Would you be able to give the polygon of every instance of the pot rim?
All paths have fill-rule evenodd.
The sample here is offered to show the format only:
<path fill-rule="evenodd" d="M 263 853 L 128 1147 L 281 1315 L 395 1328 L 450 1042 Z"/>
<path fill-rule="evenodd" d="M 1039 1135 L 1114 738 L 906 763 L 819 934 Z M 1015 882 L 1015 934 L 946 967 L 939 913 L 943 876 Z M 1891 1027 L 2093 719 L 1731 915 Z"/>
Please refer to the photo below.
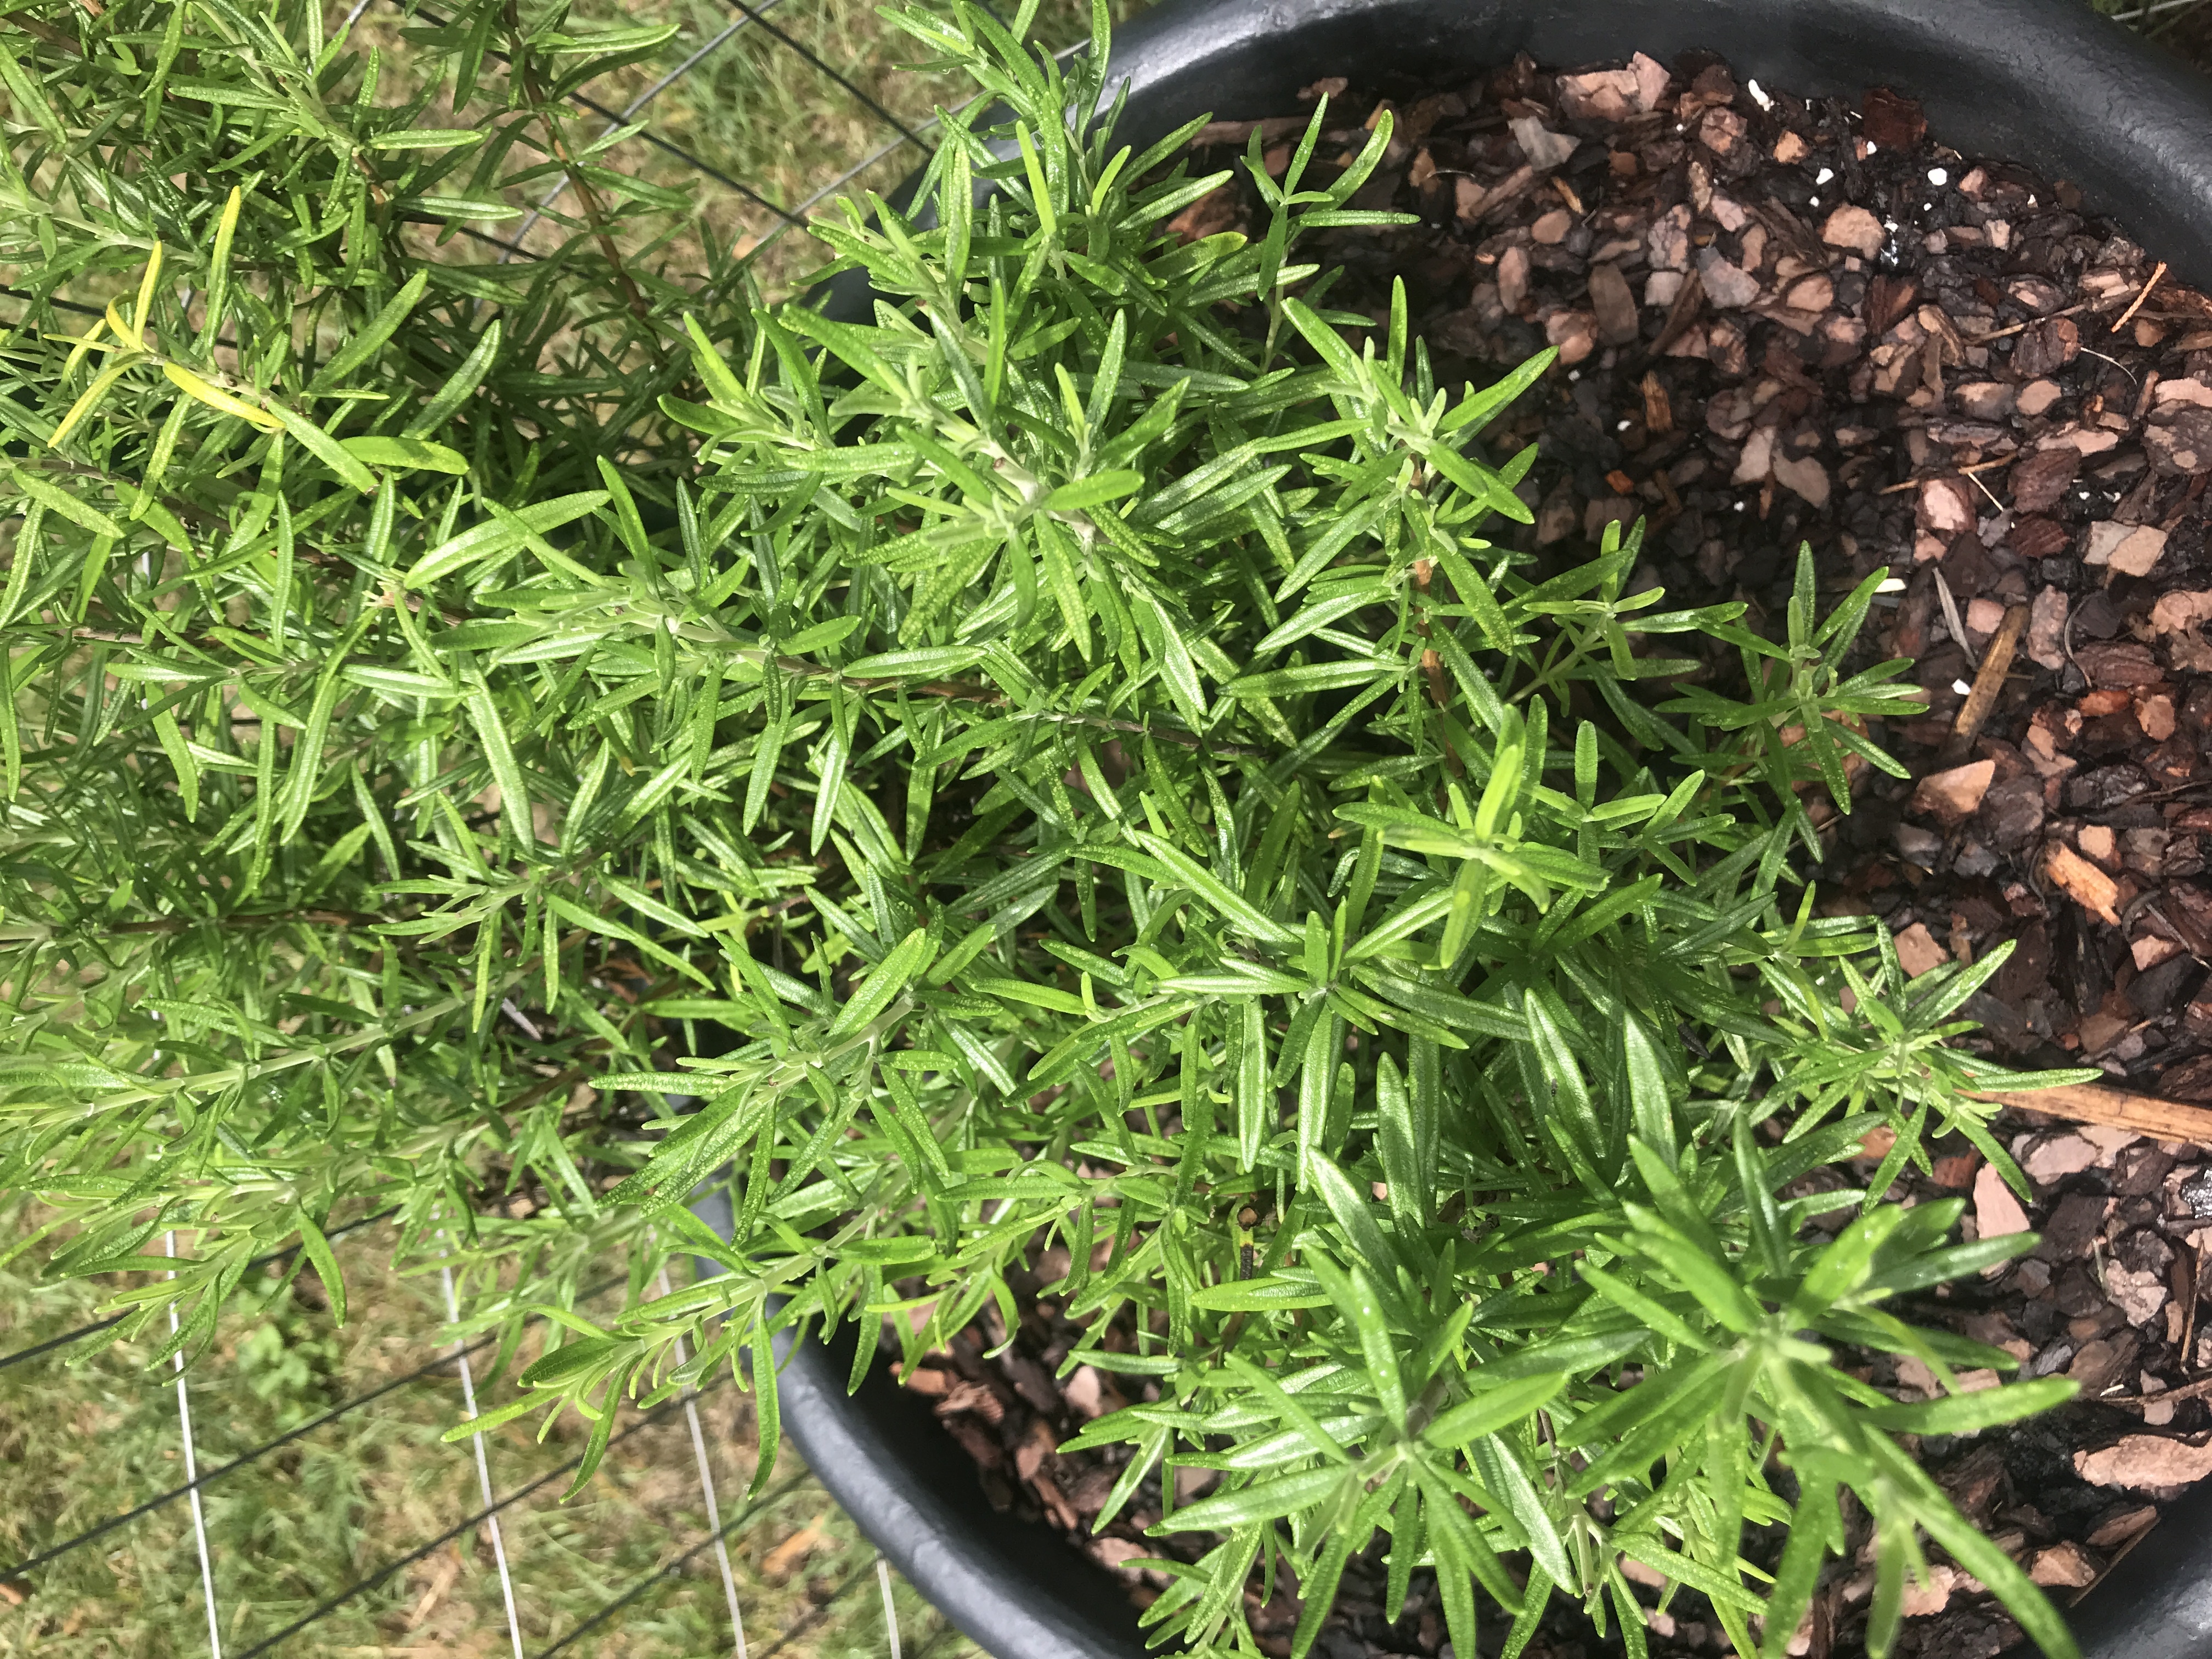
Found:
<path fill-rule="evenodd" d="M 1127 91 L 1121 137 L 1140 147 L 1194 117 L 1258 118 L 1294 107 L 1297 88 L 1328 74 L 1431 87 L 1525 52 L 1547 64 L 1617 63 L 1639 49 L 1666 63 L 1691 50 L 1719 50 L 1735 73 L 1800 96 L 1857 94 L 1877 84 L 1918 100 L 1943 142 L 1965 154 L 1996 156 L 2080 188 L 2090 207 L 2166 259 L 2179 280 L 2212 287 L 2212 86 L 2081 0 L 1164 0 L 1116 30 L 1106 98 Z M 1024 1526 L 985 1504 L 974 1465 L 926 1408 L 877 1367 L 848 1395 L 855 1333 L 848 1327 L 835 1342 L 778 1340 L 783 1425 L 816 1476 L 911 1583 L 995 1659 L 1142 1659 L 1148 1648 L 1116 1580 L 1043 1526 Z M 2088 1659 L 2212 1659 L 2212 1481 L 2168 1508 L 2164 1523 L 2068 1613 Z M 835 283 L 824 308 L 866 315 L 866 288 Z M 731 1225 L 726 1194 L 695 1207 L 726 1237 Z M 1392 72 L 1407 59 L 1430 67 L 1418 77 Z"/>

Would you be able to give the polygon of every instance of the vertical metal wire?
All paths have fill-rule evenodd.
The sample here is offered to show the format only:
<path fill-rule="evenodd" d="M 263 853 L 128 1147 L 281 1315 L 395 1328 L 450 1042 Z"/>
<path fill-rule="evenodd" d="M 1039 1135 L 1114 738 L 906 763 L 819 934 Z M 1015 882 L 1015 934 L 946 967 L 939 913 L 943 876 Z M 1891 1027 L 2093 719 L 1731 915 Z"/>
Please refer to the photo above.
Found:
<path fill-rule="evenodd" d="M 701 1420 L 696 1407 L 696 1390 L 686 1386 L 682 1397 L 707 1513 L 708 1521 L 733 1631 L 735 1659 L 748 1659 L 740 1602 L 722 1528 L 719 1506 Z M 671 1285 L 665 1263 L 660 1268 L 658 1279 L 659 1294 L 665 1298 L 671 1294 Z M 673 1346 L 677 1365 L 688 1363 L 687 1346 L 679 1336 Z"/>
<path fill-rule="evenodd" d="M 900 1638 L 890 1576 L 887 1560 L 878 1554 L 876 1565 L 883 1601 L 890 1659 L 901 1659 Z"/>
<path fill-rule="evenodd" d="M 487 1514 L 486 1523 L 501 1589 L 507 1626 L 515 1659 L 526 1659 L 515 1600 L 498 1513 Z M 485 1510 L 495 1510 L 496 1502 L 489 1473 L 487 1453 L 481 1431 L 470 1437 Z M 472 1419 L 477 1416 L 471 1372 L 466 1355 L 466 1344 L 457 1339 L 453 1350 L 463 1389 L 465 1418 Z M 441 1272 L 448 1322 L 459 1322 L 458 1302 L 451 1267 L 441 1263 Z"/>
<path fill-rule="evenodd" d="M 173 1355 L 182 1437 L 184 1469 L 190 1486 L 189 1501 L 199 1561 L 210 1650 L 213 1659 L 222 1659 L 221 1630 L 212 1572 L 211 1558 L 198 1477 L 196 1453 L 182 1348 Z M 179 1330 L 179 1317 L 173 1301 L 167 1310 L 173 1339 Z M 174 1230 L 166 1234 L 166 1254 L 173 1260 L 177 1255 Z M 173 1267 L 167 1277 L 173 1281 L 178 1276 Z"/>

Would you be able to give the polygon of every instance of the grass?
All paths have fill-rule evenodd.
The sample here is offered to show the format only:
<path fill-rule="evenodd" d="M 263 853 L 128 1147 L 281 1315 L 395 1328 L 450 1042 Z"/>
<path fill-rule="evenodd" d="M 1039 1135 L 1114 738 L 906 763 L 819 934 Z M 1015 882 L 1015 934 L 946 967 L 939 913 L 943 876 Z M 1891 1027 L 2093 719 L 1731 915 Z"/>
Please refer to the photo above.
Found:
<path fill-rule="evenodd" d="M 595 159 L 652 185 L 695 190 L 688 230 L 640 255 L 675 282 L 695 282 L 705 269 L 708 244 L 748 258 L 764 295 L 781 295 L 829 255 L 803 227 L 846 191 L 888 193 L 925 158 L 930 123 L 939 105 L 954 105 L 971 90 L 948 76 L 915 73 L 904 67 L 927 54 L 921 43 L 885 22 L 871 0 L 579 0 L 571 11 L 572 27 L 678 25 L 678 32 L 652 59 L 599 79 L 585 95 L 647 129 Z M 409 16 L 393 0 L 372 0 L 354 35 L 358 48 L 379 47 L 386 59 L 377 100 L 397 106 L 413 94 L 400 27 Z M 1032 37 L 1056 52 L 1089 35 L 1090 0 L 1044 0 Z M 549 252 L 574 229 L 550 218 L 484 227 L 538 255 Z M 596 137 L 611 125 L 598 114 L 579 114 L 579 132 Z M 1143 9 L 1143 0 L 1113 0 L 1116 19 Z M 466 258 L 486 257 L 483 246 L 462 244 Z M 515 206 L 535 209 L 538 198 L 516 197 Z M 690 165 L 689 155 L 722 179 Z"/>
<path fill-rule="evenodd" d="M 408 1384 L 205 1489 L 225 1653 L 239 1655 L 348 1585 L 482 1507 L 469 1446 L 440 1439 L 461 1407 L 450 1371 Z M 353 1278 L 349 1322 L 335 1327 L 313 1277 L 289 1287 L 267 1277 L 190 1376 L 197 1448 L 204 1471 L 435 1357 L 442 1321 L 436 1283 L 380 1271 L 376 1229 L 338 1245 Z M 115 1347 L 75 1365 L 58 1353 L 0 1370 L 0 1565 L 19 1561 L 183 1480 L 176 1395 L 167 1369 L 146 1370 L 150 1345 Z M 706 1540 L 705 1514 L 684 1417 L 678 1412 L 617 1444 L 586 1491 L 564 1504 L 565 1476 L 501 1515 L 526 1652 L 535 1656 L 633 1584 Z M 29 1575 L 27 1600 L 0 1609 L 0 1653 L 54 1659 L 155 1659 L 206 1654 L 209 1643 L 188 1504 L 179 1500 Z M 869 1547 L 787 1447 L 768 1501 L 729 1540 L 752 1653 L 797 1629 L 784 1654 L 861 1658 L 890 1652 Z M 471 1533 L 441 1548 L 276 1650 L 295 1655 L 498 1655 L 510 1651 L 488 1536 Z M 659 1659 L 732 1650 L 725 1599 L 711 1550 L 562 1651 L 586 1659 Z M 82 1283 L 41 1287 L 21 1261 L 0 1272 L 0 1352 L 12 1352 L 92 1317 L 97 1293 Z M 756 1444 L 750 1401 L 726 1382 L 699 1402 L 725 1521 L 738 1515 Z M 494 1434 L 487 1448 L 495 1491 L 503 1496 L 575 1455 L 582 1443 L 573 1424 L 537 1443 L 519 1428 Z M 951 1659 L 975 1651 L 902 1583 L 896 1589 L 904 1654 Z M 22 1236 L 30 1213 L 21 1204 L 0 1210 L 0 1239 Z M 858 1573 L 857 1584 L 824 1607 L 830 1591 Z"/>
<path fill-rule="evenodd" d="M 922 157 L 898 128 L 919 131 L 957 88 L 897 67 L 921 53 L 865 0 L 754 0 L 753 17 L 726 0 L 579 0 L 580 25 L 680 24 L 656 60 L 605 78 L 588 91 L 675 147 L 803 220 L 840 189 L 888 191 Z M 205 1502 L 224 1651 L 235 1656 L 482 1505 L 469 1447 L 441 1440 L 461 1407 L 449 1372 L 410 1382 L 206 1489 Z M 205 1471 L 422 1364 L 436 1352 L 443 1318 L 436 1285 L 384 1270 L 374 1230 L 342 1245 L 353 1310 L 338 1328 L 316 1285 L 265 1280 L 190 1376 L 199 1466 Z M 21 1561 L 183 1480 L 175 1389 L 143 1344 L 56 1353 L 0 1370 L 0 1567 Z M 586 1491 L 563 1504 L 560 1479 L 501 1515 L 526 1650 L 535 1655 L 706 1536 L 704 1512 L 683 1415 L 676 1413 L 619 1443 Z M 54 1659 L 156 1659 L 207 1652 L 209 1642 L 189 1506 L 179 1500 L 0 1589 L 0 1653 Z M 787 1447 L 770 1500 L 730 1540 L 751 1649 L 796 1655 L 872 1656 L 890 1651 L 867 1545 Z M 500 1654 L 509 1647 L 488 1535 L 473 1532 L 437 1549 L 279 1649 L 292 1654 Z M 709 242 L 751 256 L 763 291 L 783 292 L 825 252 L 775 211 L 637 136 L 599 159 L 658 184 L 695 186 L 687 229 L 650 255 L 678 279 L 702 271 Z M 730 1651 L 728 1620 L 713 1553 L 704 1552 L 563 1651 L 638 1658 Z M 41 1249 L 0 1267 L 0 1352 L 13 1352 L 93 1318 L 101 1292 L 87 1283 L 40 1284 Z M 699 1402 L 726 1518 L 736 1514 L 753 1467 L 755 1427 L 746 1398 L 728 1385 Z M 582 1437 L 572 1420 L 538 1443 L 520 1428 L 495 1434 L 488 1449 L 495 1492 L 514 1492 L 577 1454 Z M 383 51 L 382 102 L 407 98 L 407 7 L 368 0 L 357 43 Z M 974 1650 L 902 1583 L 896 1591 L 905 1654 L 951 1659 Z M 1089 0 L 1047 0 L 1037 32 L 1054 49 L 1087 32 Z M 0 1204 L 0 1252 L 34 1224 L 30 1207 Z M 545 220 L 523 237 L 532 252 L 549 251 L 566 232 Z M 485 258 L 466 244 L 444 257 Z"/>

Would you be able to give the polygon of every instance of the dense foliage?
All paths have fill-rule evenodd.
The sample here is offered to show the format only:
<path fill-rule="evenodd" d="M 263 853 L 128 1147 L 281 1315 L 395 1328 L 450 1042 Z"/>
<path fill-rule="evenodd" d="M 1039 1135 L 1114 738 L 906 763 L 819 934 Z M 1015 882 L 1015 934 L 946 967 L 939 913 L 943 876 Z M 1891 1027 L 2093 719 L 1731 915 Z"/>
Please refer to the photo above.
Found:
<path fill-rule="evenodd" d="M 1376 218 L 1344 206 L 1388 145 L 1387 118 L 1355 156 L 1321 154 L 1322 112 L 1279 179 L 1249 157 L 1269 230 L 1186 242 L 1163 222 L 1223 181 L 1183 172 L 1184 129 L 1134 155 L 1113 138 L 1097 54 L 1054 64 L 963 1 L 898 21 L 995 101 L 951 115 L 913 212 L 852 202 L 822 234 L 878 296 L 861 315 L 756 307 L 735 267 L 683 286 L 658 273 L 659 200 L 594 163 L 565 132 L 561 94 L 659 41 L 477 0 L 410 33 L 411 101 L 377 104 L 378 66 L 304 6 L 125 0 L 0 24 L 0 234 L 35 297 L 0 355 L 12 554 L 0 607 L 7 1016 L 0 1182 L 40 1194 L 71 1229 L 58 1271 L 145 1269 L 153 1234 L 185 1229 L 189 1263 L 118 1297 L 140 1326 L 179 1301 L 199 1348 L 251 1255 L 296 1239 L 334 1288 L 333 1225 L 396 1205 L 407 1260 L 459 1264 L 487 1324 L 569 1300 L 586 1262 L 627 1245 L 640 1288 L 668 1249 L 711 1254 L 730 1271 L 571 1334 L 528 1371 L 529 1397 L 614 1424 L 619 1401 L 764 1354 L 771 1330 L 896 1314 L 909 1360 L 1009 1294 L 1006 1273 L 1057 1244 L 1091 1364 L 1142 1399 L 1085 1435 L 1133 1448 L 1110 1516 L 1163 1464 L 1224 1470 L 1219 1490 L 1161 1522 L 1221 1540 L 1151 1611 L 1164 1632 L 1246 1653 L 1243 1587 L 1254 1567 L 1297 1575 L 1308 1650 L 1349 1553 L 1387 1533 L 1392 1600 L 1433 1565 L 1460 1652 L 1474 1653 L 1476 1585 L 1513 1615 L 1516 1652 L 1553 1592 L 1642 1637 L 1624 1559 L 1709 1596 L 1742 1652 L 1788 1642 L 1854 1493 L 1878 1525 L 1877 1651 L 1929 1538 L 2067 1652 L 2043 1596 L 1956 1512 L 1896 1437 L 1985 1427 L 2064 1395 L 2052 1381 L 1899 1406 L 1841 1368 L 1843 1346 L 2008 1370 L 2008 1356 L 1899 1322 L 1885 1304 L 2015 1255 L 2023 1239 L 1948 1243 L 1960 1206 L 1878 1202 L 1930 1132 L 1960 1128 L 2009 1172 L 1969 1090 L 2023 1085 L 1954 1046 L 1955 1012 L 2003 957 L 1906 981 L 1878 927 L 1813 915 L 1811 797 L 1848 809 L 1852 765 L 1888 767 L 1864 722 L 1907 706 L 1890 665 L 1845 672 L 1872 583 L 1819 619 L 1808 562 L 1779 640 L 1631 589 L 1635 536 L 1556 570 L 1482 539 L 1530 460 L 1485 459 L 1474 441 L 1548 361 L 1487 389 L 1439 387 L 1403 319 L 1333 314 L 1309 233 Z M 557 257 L 493 264 L 421 227 L 485 217 L 556 175 L 575 185 Z M 1868 1193 L 1802 1188 L 1881 1122 L 1897 1139 Z M 1734 648 L 1738 696 L 1666 643 L 1686 635 Z M 1739 1559 L 1746 1526 L 1782 1522 L 1790 1541 L 1770 1574 Z M 684 1206 L 726 1180 L 736 1236 L 716 1239 Z"/>

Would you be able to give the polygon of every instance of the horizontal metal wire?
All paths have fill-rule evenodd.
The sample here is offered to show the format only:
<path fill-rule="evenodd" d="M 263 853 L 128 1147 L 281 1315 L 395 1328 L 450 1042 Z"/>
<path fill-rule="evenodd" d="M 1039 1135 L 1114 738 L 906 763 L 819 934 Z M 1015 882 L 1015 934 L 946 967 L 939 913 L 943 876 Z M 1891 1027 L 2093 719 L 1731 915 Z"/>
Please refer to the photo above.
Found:
<path fill-rule="evenodd" d="M 841 72 L 830 67 L 814 52 L 770 22 L 744 0 L 726 0 L 728 4 L 756 22 L 760 27 L 820 72 L 835 81 L 872 112 L 908 139 L 918 143 L 916 133 Z"/>
<path fill-rule="evenodd" d="M 0 1580 L 18 1579 L 68 1553 L 216 1481 L 392 1392 L 497 1343 L 496 1335 L 483 1337 L 459 1353 L 446 1353 L 425 1364 L 348 1401 L 208 1472 L 147 1500 L 18 1564 L 0 1569 Z M 579 1300 L 587 1301 L 624 1280 L 627 1274 L 615 1274 L 582 1290 Z M 536 1323 L 543 1316 L 533 1316 L 528 1322 Z"/>
<path fill-rule="evenodd" d="M 53 1351 L 120 1323 L 132 1316 L 125 1313 L 94 1322 L 56 1337 L 0 1357 L 0 1370 Z M 330 1231 L 325 1237 L 331 1241 L 386 1218 L 398 1212 L 396 1206 Z M 248 1272 L 297 1255 L 301 1247 L 298 1244 L 250 1260 L 245 1271 Z"/>
<path fill-rule="evenodd" d="M 584 1454 L 580 1453 L 501 1498 L 469 1516 L 432 1539 L 325 1600 L 310 1613 L 238 1655 L 235 1659 L 256 1659 L 335 1612 L 353 1599 L 382 1584 L 397 1572 L 425 1558 L 447 1542 L 526 1498 L 580 1465 Z M 679 1410 L 683 1401 L 678 1396 L 647 1412 L 634 1423 L 612 1435 L 606 1443 L 607 1449 Z"/>
<path fill-rule="evenodd" d="M 21 301 L 35 305 L 43 299 L 44 302 L 56 307 L 93 317 L 101 317 L 106 314 L 101 308 L 49 295 L 44 296 L 25 292 L 12 287 L 0 286 L 0 296 Z"/>
<path fill-rule="evenodd" d="M 747 262 L 757 257 L 787 229 L 804 227 L 801 216 L 907 143 L 922 143 L 924 136 L 941 125 L 939 118 L 933 115 L 922 124 L 917 133 L 910 133 L 884 143 L 810 194 L 794 207 L 786 223 L 773 229 L 744 255 Z M 1054 59 L 1063 62 L 1085 48 L 1090 42 L 1079 41 L 1053 54 Z M 963 112 L 988 94 L 980 94 L 962 108 Z"/>
<path fill-rule="evenodd" d="M 531 1659 L 551 1659 L 657 1584 L 677 1575 L 693 1560 L 803 1484 L 808 1477 L 803 1473 L 787 1478 L 688 1551 L 639 1580 L 550 1645 L 532 1656 Z"/>
<path fill-rule="evenodd" d="M 648 131 L 639 135 L 641 140 L 674 156 L 705 175 L 737 191 L 771 212 L 788 219 L 787 211 L 744 182 L 725 173 L 669 141 Z M 624 124 L 621 112 L 578 90 L 567 94 L 568 101 L 614 123 Z M 441 28 L 451 22 L 425 8 L 416 8 L 412 14 Z M 485 56 L 502 64 L 510 61 L 507 54 L 489 51 Z M 469 233 L 483 240 L 499 241 L 480 233 Z M 394 0 L 404 10 L 406 0 Z M 752 21 L 760 21 L 755 13 Z"/>
<path fill-rule="evenodd" d="M 754 1656 L 752 1659 L 769 1659 L 809 1630 L 823 1617 L 835 1604 L 858 1585 L 861 1579 L 873 1570 L 877 1558 L 872 1557 L 836 1585 L 827 1597 L 792 1625 L 774 1643 Z"/>

